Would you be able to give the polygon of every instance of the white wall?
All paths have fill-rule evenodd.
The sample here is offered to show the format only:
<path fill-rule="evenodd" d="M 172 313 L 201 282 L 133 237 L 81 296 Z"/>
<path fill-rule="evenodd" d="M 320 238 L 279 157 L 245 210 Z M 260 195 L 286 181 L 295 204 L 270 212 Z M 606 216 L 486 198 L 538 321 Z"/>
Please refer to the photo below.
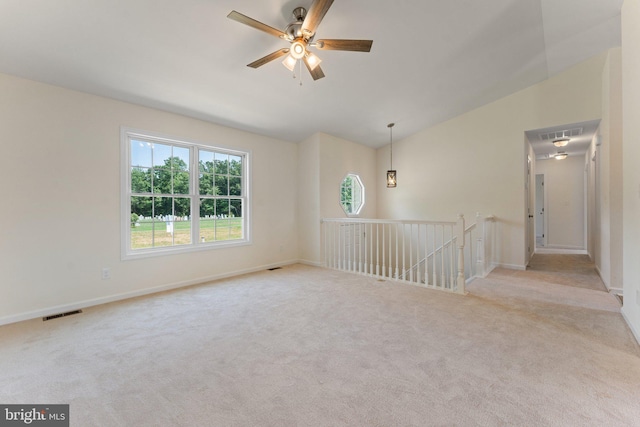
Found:
<path fill-rule="evenodd" d="M 640 121 L 638 117 L 640 110 L 640 2 L 636 0 L 625 0 L 622 9 L 622 47 L 623 121 L 623 148 L 624 152 L 623 167 L 623 248 L 624 253 L 623 276 L 624 304 L 622 312 L 635 334 L 636 338 L 640 341 L 640 185 L 640 167 L 638 167 L 640 156 Z"/>
<path fill-rule="evenodd" d="M 303 262 L 315 265 L 321 265 L 323 261 L 321 226 L 320 219 L 325 218 L 340 218 L 347 217 L 340 205 L 340 187 L 343 179 L 349 172 L 359 175 L 365 187 L 365 203 L 359 217 L 364 218 L 376 218 L 377 179 L 376 174 L 376 149 L 325 134 L 319 133 L 302 142 L 299 151 L 299 225 L 299 239 L 300 257 Z"/>
<path fill-rule="evenodd" d="M 622 49 L 613 49 L 610 53 L 610 58 L 608 62 L 610 75 L 608 96 L 609 102 L 608 106 L 609 114 L 609 131 L 608 140 L 602 143 L 608 142 L 609 154 L 609 170 L 602 172 L 609 175 L 609 195 L 610 203 L 609 208 L 611 245 L 610 250 L 610 264 L 611 272 L 609 285 L 613 288 L 622 288 L 623 278 L 623 146 L 623 127 L 622 80 Z"/>
<path fill-rule="evenodd" d="M 608 288 L 622 288 L 622 258 L 623 237 L 622 232 L 623 223 L 622 218 L 622 156 L 622 50 L 618 48 L 609 51 L 603 74 L 603 96 L 602 119 L 600 127 L 600 146 L 592 148 L 597 151 L 599 188 L 600 192 L 598 201 L 599 213 L 599 247 L 594 255 L 595 261 L 601 277 Z"/>
<path fill-rule="evenodd" d="M 497 258 L 500 265 L 524 269 L 526 264 L 525 229 L 525 178 L 526 156 L 523 133 L 527 130 L 596 119 L 601 116 L 602 74 L 606 53 L 586 61 L 548 80 L 443 123 L 433 126 L 394 144 L 394 165 L 398 172 L 398 188 L 390 189 L 380 186 L 378 193 L 378 215 L 384 218 L 453 220 L 462 212 L 470 223 L 476 212 L 496 215 L 498 238 Z M 384 176 L 389 157 L 388 146 L 378 150 L 378 176 Z M 399 122 L 395 124 L 399 129 L 403 124 Z"/>
<path fill-rule="evenodd" d="M 585 241 L 585 175 L 584 171 L 585 161 L 585 156 L 570 156 L 563 160 L 549 159 L 536 161 L 536 174 L 544 174 L 545 179 L 544 183 L 546 191 L 545 209 L 547 225 L 547 248 L 574 249 L 586 250 Z"/>
<path fill-rule="evenodd" d="M 302 262 L 314 265 L 319 265 L 321 260 L 321 245 L 320 222 L 321 218 L 320 207 L 320 134 L 316 134 L 299 144 L 298 157 L 298 237 L 299 257 Z"/>
<path fill-rule="evenodd" d="M 360 218 L 377 218 L 377 186 L 376 165 L 376 149 L 328 135 L 322 133 L 320 148 L 320 190 L 321 212 L 322 218 L 341 218 L 346 216 L 340 204 L 340 189 L 342 181 L 348 172 L 359 175 L 365 188 L 365 203 L 359 215 Z"/>
<path fill-rule="evenodd" d="M 4 323 L 151 291 L 157 287 L 181 285 L 297 260 L 297 180 L 298 146 L 292 144 L 160 111 L 0 74 L 0 138 L 4 162 L 0 170 L 0 177 L 4 185 L 2 203 L 4 221 L 0 231 L 0 323 Z M 158 132 L 206 144 L 227 146 L 251 151 L 253 245 L 121 262 L 120 243 L 120 126 Z M 111 268 L 111 280 L 101 280 L 102 267 Z"/>

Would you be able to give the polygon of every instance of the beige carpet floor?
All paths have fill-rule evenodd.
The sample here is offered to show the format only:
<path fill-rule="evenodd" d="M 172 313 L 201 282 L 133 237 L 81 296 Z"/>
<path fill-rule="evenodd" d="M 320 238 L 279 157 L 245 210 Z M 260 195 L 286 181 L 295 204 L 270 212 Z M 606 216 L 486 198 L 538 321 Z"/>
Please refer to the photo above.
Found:
<path fill-rule="evenodd" d="M 537 280 L 541 281 L 570 286 L 596 290 L 606 291 L 606 287 L 598 275 L 594 264 L 587 255 L 553 254 L 535 254 L 532 258 L 527 269 L 527 276 L 533 277 L 533 272 L 537 273 L 535 276 Z"/>
<path fill-rule="evenodd" d="M 637 426 L 640 422 L 640 351 L 620 313 L 618 301 L 606 292 L 561 284 L 500 269 L 470 285 L 467 297 L 303 265 L 295 265 L 207 284 L 91 308 L 78 315 L 48 321 L 34 320 L 0 327 L 0 403 L 70 403 L 71 426 L 553 426 Z"/>

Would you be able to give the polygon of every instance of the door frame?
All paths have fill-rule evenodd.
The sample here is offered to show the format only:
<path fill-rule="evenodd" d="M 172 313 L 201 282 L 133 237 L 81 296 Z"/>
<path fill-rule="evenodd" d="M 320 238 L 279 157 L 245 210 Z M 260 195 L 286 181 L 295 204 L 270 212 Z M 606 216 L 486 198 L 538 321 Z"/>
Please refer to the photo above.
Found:
<path fill-rule="evenodd" d="M 542 176 L 542 229 L 543 247 L 547 247 L 548 230 L 548 226 L 547 189 L 544 173 L 535 173 L 535 209 L 536 221 L 534 221 L 535 225 L 535 229 L 536 247 L 537 247 L 538 229 L 537 219 L 539 214 L 538 197 L 538 176 Z"/>

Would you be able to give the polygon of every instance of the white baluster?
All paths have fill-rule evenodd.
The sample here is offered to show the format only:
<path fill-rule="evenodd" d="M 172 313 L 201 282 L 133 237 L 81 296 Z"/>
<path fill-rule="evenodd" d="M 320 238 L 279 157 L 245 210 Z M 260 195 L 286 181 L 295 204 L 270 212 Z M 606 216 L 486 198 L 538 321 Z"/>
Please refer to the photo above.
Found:
<path fill-rule="evenodd" d="M 376 276 L 380 277 L 380 241 L 379 224 L 376 224 Z"/>
<path fill-rule="evenodd" d="M 414 258 L 414 228 L 413 224 L 409 224 L 409 276 L 408 280 L 415 283 L 416 277 L 419 277 L 419 272 L 413 270 L 419 270 L 420 256 L 420 243 L 419 237 L 416 238 L 415 255 L 415 261 Z M 420 230 L 420 226 L 421 225 L 417 224 L 416 231 L 419 236 Z"/>
<path fill-rule="evenodd" d="M 457 285 L 456 292 L 458 293 L 465 294 L 465 288 L 464 265 L 464 260 L 465 232 L 464 234 L 465 226 L 464 216 L 461 213 L 458 217 L 457 226 L 457 230 L 458 258 L 458 268 Z"/>

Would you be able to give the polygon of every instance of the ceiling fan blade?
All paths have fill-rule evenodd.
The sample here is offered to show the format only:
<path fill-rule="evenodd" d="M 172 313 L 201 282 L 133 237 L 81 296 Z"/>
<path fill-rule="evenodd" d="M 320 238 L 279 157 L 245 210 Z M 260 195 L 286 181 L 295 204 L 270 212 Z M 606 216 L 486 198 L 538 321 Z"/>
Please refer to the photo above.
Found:
<path fill-rule="evenodd" d="M 325 76 L 320 66 L 318 65 L 314 68 L 311 67 L 306 57 L 304 57 L 303 60 L 306 66 L 314 81 L 322 78 L 325 77 Z"/>
<path fill-rule="evenodd" d="M 335 39 L 324 39 L 316 41 L 316 48 L 323 50 L 334 50 L 349 51 L 370 52 L 372 46 L 373 40 L 357 40 Z"/>
<path fill-rule="evenodd" d="M 286 38 L 286 34 L 280 30 L 277 29 L 263 23 L 240 13 L 234 10 L 229 13 L 227 17 L 231 19 L 254 28 L 280 38 Z"/>
<path fill-rule="evenodd" d="M 257 60 L 247 65 L 249 67 L 253 68 L 257 68 L 268 63 L 285 55 L 289 52 L 289 48 L 283 48 Z"/>
<path fill-rule="evenodd" d="M 334 0 L 314 0 L 306 15 L 301 28 L 304 35 L 308 38 L 312 37 L 315 33 L 318 27 L 328 10 L 331 6 Z"/>

